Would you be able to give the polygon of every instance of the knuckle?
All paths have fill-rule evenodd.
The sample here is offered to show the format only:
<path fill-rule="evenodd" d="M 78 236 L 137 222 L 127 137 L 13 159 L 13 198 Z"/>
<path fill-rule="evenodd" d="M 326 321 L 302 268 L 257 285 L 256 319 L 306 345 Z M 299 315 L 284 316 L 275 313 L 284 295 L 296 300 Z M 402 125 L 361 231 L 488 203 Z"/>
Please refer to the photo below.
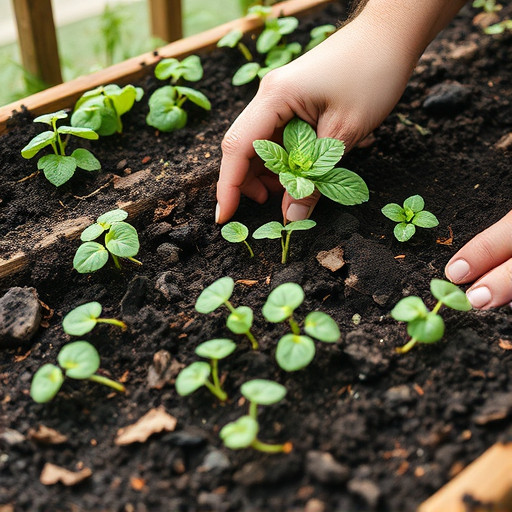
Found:
<path fill-rule="evenodd" d="M 228 154 L 233 154 L 237 152 L 240 144 L 241 138 L 235 128 L 231 127 L 225 135 L 221 143 L 221 148 L 223 153 Z"/>
<path fill-rule="evenodd" d="M 494 262 L 496 259 L 494 247 L 493 239 L 484 232 L 479 234 L 475 239 L 476 243 L 474 249 L 480 256 L 484 261 Z"/>

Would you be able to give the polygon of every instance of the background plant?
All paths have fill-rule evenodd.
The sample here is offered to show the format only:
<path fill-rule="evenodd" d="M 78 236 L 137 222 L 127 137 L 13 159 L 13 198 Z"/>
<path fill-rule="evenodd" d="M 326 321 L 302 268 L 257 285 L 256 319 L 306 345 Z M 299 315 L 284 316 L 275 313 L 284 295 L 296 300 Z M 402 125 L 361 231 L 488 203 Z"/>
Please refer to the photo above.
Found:
<path fill-rule="evenodd" d="M 95 171 L 100 169 L 101 165 L 91 152 L 83 148 L 75 149 L 70 156 L 66 156 L 66 146 L 71 135 L 90 140 L 95 140 L 99 138 L 98 134 L 89 128 L 84 128 L 68 126 L 57 126 L 57 122 L 62 119 L 66 119 L 69 114 L 63 110 L 34 118 L 34 122 L 47 124 L 52 128 L 35 136 L 21 151 L 21 155 L 27 159 L 31 159 L 43 148 L 51 146 L 53 154 L 40 157 L 37 164 L 38 170 L 42 170 L 49 181 L 56 186 L 60 186 L 69 180 L 74 174 L 77 167 L 88 171 Z"/>
<path fill-rule="evenodd" d="M 62 325 L 64 332 L 70 335 L 79 336 L 83 335 L 91 331 L 97 323 L 104 323 L 114 325 L 126 330 L 127 327 L 125 323 L 119 320 L 111 318 L 100 318 L 102 307 L 100 303 L 96 302 L 90 302 L 79 306 L 70 311 L 63 319 Z"/>
<path fill-rule="evenodd" d="M 418 342 L 423 343 L 433 343 L 439 341 L 444 334 L 445 326 L 443 319 L 438 313 L 443 305 L 455 310 L 464 311 L 469 311 L 472 307 L 464 292 L 455 285 L 447 281 L 437 279 L 433 279 L 430 284 L 431 293 L 438 301 L 432 311 L 429 310 L 421 298 L 416 296 L 409 296 L 402 299 L 398 302 L 391 312 L 391 316 L 398 321 L 407 322 L 407 332 L 411 336 L 411 340 L 404 346 L 395 350 L 400 353 L 405 353 L 412 349 Z"/>
<path fill-rule="evenodd" d="M 248 228 L 243 224 L 238 222 L 232 221 L 223 226 L 221 230 L 221 234 L 224 239 L 232 243 L 244 243 L 244 244 L 249 252 L 250 257 L 254 257 L 254 253 L 251 247 L 246 240 L 248 236 L 249 232 Z"/>

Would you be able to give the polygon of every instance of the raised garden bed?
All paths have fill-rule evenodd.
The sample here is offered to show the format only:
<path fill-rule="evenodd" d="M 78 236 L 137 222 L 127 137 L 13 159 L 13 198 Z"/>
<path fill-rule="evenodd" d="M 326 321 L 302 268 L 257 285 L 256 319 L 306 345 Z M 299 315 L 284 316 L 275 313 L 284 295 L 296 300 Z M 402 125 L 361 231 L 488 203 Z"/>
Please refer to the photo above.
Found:
<path fill-rule="evenodd" d="M 246 510 L 413 510 L 496 441 L 510 441 L 512 341 L 509 307 L 487 312 L 444 312 L 448 330 L 441 344 L 419 347 L 407 355 L 396 355 L 393 349 L 406 341 L 405 329 L 388 316 L 392 306 L 406 293 L 428 298 L 430 279 L 442 276 L 445 263 L 470 237 L 499 219 L 510 207 L 510 153 L 494 145 L 510 130 L 511 36 L 483 37 L 471 23 L 472 11 L 468 7 L 427 50 L 399 105 L 375 134 L 374 143 L 345 157 L 344 165 L 364 177 L 370 189 L 369 203 L 348 209 L 323 200 L 313 214 L 318 226 L 293 240 L 288 266 L 280 265 L 280 245 L 274 241 L 253 241 L 256 257 L 249 260 L 243 248 L 224 242 L 213 219 L 222 134 L 254 94 L 256 86 L 233 88 L 229 79 L 242 61 L 233 52 L 217 50 L 204 55 L 205 78 L 198 85 L 212 99 L 212 113 L 193 111 L 189 126 L 174 134 L 159 134 L 145 125 L 146 105 L 144 100 L 125 116 L 125 133 L 86 144 L 103 164 L 101 174 L 80 173 L 58 190 L 40 176 L 19 182 L 35 170 L 35 162 L 22 160 L 19 150 L 40 130 L 32 124 L 30 112 L 16 115 L 0 142 L 0 273 L 3 293 L 11 286 L 33 286 L 48 309 L 32 344 L 0 351 L 1 421 L 9 430 L 0 433 L 0 504 L 15 510 Z M 222 364 L 229 401 L 220 406 L 205 390 L 181 399 L 169 383 L 155 389 L 147 379 L 157 351 L 167 350 L 174 361 L 185 365 L 196 359 L 194 348 L 205 339 L 230 336 L 221 313 L 198 315 L 193 306 L 202 288 L 226 274 L 236 279 L 234 302 L 252 306 L 256 313 L 255 330 L 262 348 L 255 354 L 241 338 L 238 350 Z M 128 395 L 111 394 L 96 384 L 67 381 L 60 394 L 48 405 L 37 405 L 27 396 L 32 375 L 41 364 L 55 361 L 59 349 L 71 339 L 62 333 L 61 317 L 75 306 L 94 299 L 102 303 L 107 314 L 125 319 L 130 328 L 123 333 L 103 324 L 86 338 L 100 351 L 104 374 L 124 380 Z M 284 330 L 263 320 L 260 309 L 271 288 L 287 280 L 302 284 L 307 296 L 299 312 L 320 309 L 335 317 L 343 333 L 339 344 L 319 344 L 313 364 L 298 373 L 284 373 L 274 362 L 275 345 Z M 92 275 L 80 275 L 71 269 L 80 231 L 103 212 L 126 203 L 140 235 L 142 267 L 125 265 L 121 273 L 107 266 Z M 284 384 L 289 391 L 283 403 L 261 410 L 262 437 L 277 442 L 292 441 L 294 448 L 289 455 L 265 455 L 249 450 L 234 452 L 224 448 L 217 434 L 222 426 L 246 412 L 238 387 L 251 377 L 269 378 Z M 411 241 L 401 245 L 392 235 L 393 224 L 379 213 L 383 204 L 402 201 L 414 192 L 423 195 L 428 209 L 440 219 L 440 227 L 417 233 Z M 128 446 L 115 445 L 117 431 L 160 406 L 177 419 L 177 429 Z M 433 87 L 447 80 L 457 80 L 471 91 L 467 101 L 440 115 L 421 107 Z M 245 199 L 235 216 L 252 230 L 268 221 L 281 219 L 278 198 L 261 207 Z M 70 487 L 40 484 L 41 471 L 47 461 L 74 471 L 88 467 L 93 474 L 81 483 Z M 343 18 L 344 6 L 335 2 L 320 13 L 302 20 L 302 43 L 313 26 Z M 317 263 L 318 252 L 342 246 L 347 264 L 334 273 Z M 68 436 L 64 444 L 52 445 L 34 441 L 28 431 L 42 424 Z M 159 84 L 149 73 L 138 81 L 147 97 Z M 179 261 L 171 264 L 166 242 L 179 246 Z M 399 114 L 431 132 L 426 135 L 400 121 Z"/>

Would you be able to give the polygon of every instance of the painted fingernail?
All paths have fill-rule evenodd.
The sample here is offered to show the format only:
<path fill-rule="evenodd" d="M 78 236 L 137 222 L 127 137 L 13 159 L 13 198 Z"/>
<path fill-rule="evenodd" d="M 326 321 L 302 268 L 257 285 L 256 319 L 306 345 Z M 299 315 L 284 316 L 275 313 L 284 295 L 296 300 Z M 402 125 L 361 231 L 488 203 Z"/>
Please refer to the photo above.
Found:
<path fill-rule="evenodd" d="M 215 213 L 215 222 L 218 223 L 218 221 L 220 214 L 220 208 L 218 203 L 216 204 Z"/>
<path fill-rule="evenodd" d="M 459 282 L 468 275 L 469 271 L 470 271 L 470 267 L 467 261 L 463 259 L 458 259 L 452 263 L 447 267 L 445 272 L 448 278 L 453 282 Z"/>
<path fill-rule="evenodd" d="M 305 205 L 297 203 L 292 203 L 288 208 L 286 215 L 287 220 L 291 221 L 304 220 L 306 219 L 309 212 L 309 207 Z"/>
<path fill-rule="evenodd" d="M 471 290 L 467 291 L 467 297 L 472 306 L 476 308 L 480 308 L 485 306 L 492 300 L 492 296 L 490 290 L 486 286 L 482 286 Z"/>

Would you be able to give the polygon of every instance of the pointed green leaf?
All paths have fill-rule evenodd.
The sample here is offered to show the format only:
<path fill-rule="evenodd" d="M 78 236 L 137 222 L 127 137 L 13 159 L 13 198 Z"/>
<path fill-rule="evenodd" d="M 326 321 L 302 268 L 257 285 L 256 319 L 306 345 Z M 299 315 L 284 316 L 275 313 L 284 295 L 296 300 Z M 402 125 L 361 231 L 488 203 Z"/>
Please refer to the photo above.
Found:
<path fill-rule="evenodd" d="M 100 236 L 107 228 L 106 228 L 96 223 L 89 226 L 82 232 L 80 237 L 81 241 L 85 242 L 94 240 Z"/>
<path fill-rule="evenodd" d="M 224 239 L 230 242 L 234 243 L 238 243 L 242 242 L 247 239 L 249 232 L 248 228 L 244 224 L 237 222 L 233 221 L 223 226 L 221 230 L 221 234 Z"/>
<path fill-rule="evenodd" d="M 45 155 L 38 160 L 38 169 L 43 170 L 46 178 L 55 186 L 60 186 L 69 180 L 73 175 L 76 169 L 76 160 L 72 157 L 52 154 L 50 155 Z"/>
<path fill-rule="evenodd" d="M 68 313 L 63 319 L 62 325 L 64 332 L 70 335 L 79 336 L 83 335 L 91 331 L 96 325 L 96 319 L 100 317 L 102 309 L 101 303 L 95 302 L 90 302 L 77 307 Z"/>
<path fill-rule="evenodd" d="M 61 110 L 54 113 L 45 114 L 37 117 L 32 121 L 34 122 L 45 123 L 45 124 L 52 125 L 53 120 L 55 120 L 64 119 L 68 117 L 68 113 L 64 110 Z"/>
<path fill-rule="evenodd" d="M 175 86 L 176 91 L 180 94 L 186 96 L 188 100 L 202 108 L 208 111 L 211 110 L 211 104 L 208 98 L 204 94 L 199 91 L 192 88 L 180 86 Z"/>
<path fill-rule="evenodd" d="M 289 372 L 299 370 L 305 367 L 311 362 L 314 357 L 316 349 L 313 340 L 307 336 L 291 334 L 284 335 L 278 343 L 276 351 L 276 361 L 282 369 Z"/>
<path fill-rule="evenodd" d="M 277 174 L 283 173 L 289 171 L 288 162 L 288 155 L 284 149 L 278 144 L 274 142 L 266 140 L 254 140 L 253 145 L 256 152 L 264 162 L 265 167 Z"/>
<path fill-rule="evenodd" d="M 316 226 L 316 222 L 312 220 L 308 219 L 304 219 L 306 220 L 293 221 L 289 222 L 284 228 L 285 231 L 308 230 Z"/>
<path fill-rule="evenodd" d="M 250 82 L 257 77 L 259 72 L 261 68 L 260 64 L 254 62 L 250 62 L 241 66 L 235 73 L 232 79 L 232 85 L 236 86 L 240 86 L 246 84 Z"/>
<path fill-rule="evenodd" d="M 282 385 L 274 381 L 263 379 L 256 379 L 245 382 L 241 387 L 241 394 L 250 401 L 259 405 L 271 405 L 280 401 L 283 399 L 287 392 L 286 388 Z"/>
<path fill-rule="evenodd" d="M 432 343 L 440 340 L 443 336 L 445 327 L 442 317 L 436 313 L 430 312 L 426 317 L 418 318 L 408 323 L 407 330 L 408 334 L 423 343 Z"/>
<path fill-rule="evenodd" d="M 100 137 L 96 132 L 88 128 L 75 127 L 71 126 L 61 126 L 56 130 L 61 134 L 68 134 L 76 136 L 82 138 L 90 140 L 96 140 Z"/>
<path fill-rule="evenodd" d="M 51 400 L 57 393 L 60 389 L 64 380 L 63 374 L 60 368 L 52 364 L 45 364 L 36 371 L 31 382 L 30 395 L 35 402 L 40 403 L 45 403 Z"/>
<path fill-rule="evenodd" d="M 259 428 L 258 422 L 249 416 L 243 416 L 236 421 L 227 424 L 222 428 L 219 434 L 226 447 L 235 450 L 241 449 L 249 447 L 256 438 Z"/>
<path fill-rule="evenodd" d="M 281 238 L 282 232 L 285 228 L 282 224 L 276 221 L 271 221 L 261 226 L 255 230 L 252 236 L 256 239 L 274 239 Z"/>
<path fill-rule="evenodd" d="M 308 335 L 321 341 L 333 343 L 339 340 L 341 335 L 338 325 L 330 316 L 325 313 L 319 311 L 315 311 L 307 315 L 304 324 L 304 330 Z"/>
<path fill-rule="evenodd" d="M 234 280 L 230 277 L 224 277 L 217 280 L 202 291 L 197 300 L 194 308 L 200 313 L 206 314 L 212 312 L 227 301 L 228 301 L 232 294 L 234 287 Z"/>
<path fill-rule="evenodd" d="M 127 258 L 135 256 L 138 253 L 140 246 L 137 232 L 135 228 L 126 222 L 117 222 L 111 225 L 110 229 L 105 236 L 105 244 L 108 251 L 117 256 Z"/>
<path fill-rule="evenodd" d="M 410 209 L 415 213 L 420 212 L 424 207 L 424 202 L 423 198 L 419 195 L 413 195 L 406 199 L 403 204 L 404 208 L 408 208 Z"/>
<path fill-rule="evenodd" d="M 313 164 L 309 170 L 304 175 L 310 177 L 320 176 L 331 170 L 339 161 L 343 155 L 345 150 L 345 145 L 343 141 L 332 138 L 320 138 L 315 141 L 312 158 Z"/>
<path fill-rule="evenodd" d="M 367 201 L 369 197 L 369 192 L 366 184 L 362 178 L 355 173 L 346 169 L 340 168 L 336 168 L 319 177 L 315 177 L 314 182 L 317 189 L 325 196 L 334 201 L 344 205 L 356 205 Z"/>
<path fill-rule="evenodd" d="M 252 326 L 253 320 L 253 312 L 251 308 L 246 306 L 239 306 L 232 312 L 230 314 L 227 319 L 226 324 L 230 331 L 236 334 L 244 334 L 248 332 Z"/>
<path fill-rule="evenodd" d="M 217 44 L 217 47 L 227 47 L 234 48 L 239 42 L 243 36 L 243 32 L 238 29 L 233 29 L 220 39 Z"/>
<path fill-rule="evenodd" d="M 438 226 L 439 222 L 435 215 L 430 212 L 424 210 L 415 214 L 412 219 L 412 223 L 417 226 L 423 228 L 432 228 Z"/>
<path fill-rule="evenodd" d="M 429 312 L 422 299 L 416 296 L 409 296 L 400 300 L 395 306 L 390 313 L 393 318 L 398 321 L 409 322 L 419 318 L 424 318 Z"/>
<path fill-rule="evenodd" d="M 297 199 L 302 199 L 309 196 L 314 192 L 315 188 L 315 184 L 310 180 L 293 174 L 289 172 L 283 172 L 279 174 L 279 181 L 287 191 L 292 198 Z"/>
<path fill-rule="evenodd" d="M 403 208 L 399 205 L 395 203 L 389 203 L 381 209 L 382 214 L 391 220 L 397 222 L 403 222 L 407 219 Z"/>
<path fill-rule="evenodd" d="M 205 384 L 211 372 L 211 368 L 209 364 L 198 360 L 182 370 L 176 379 L 175 386 L 179 395 L 186 396 L 192 393 Z"/>
<path fill-rule="evenodd" d="M 267 321 L 274 323 L 278 323 L 287 320 L 293 313 L 296 308 L 301 305 L 304 299 L 304 293 L 302 287 L 298 284 L 291 282 L 287 283 L 284 283 L 276 287 L 269 295 L 262 309 L 262 314 Z"/>
<path fill-rule="evenodd" d="M 58 358 L 59 365 L 65 370 L 66 376 L 75 379 L 86 379 L 92 376 L 98 369 L 100 365 L 100 357 L 95 347 L 86 341 L 76 341 L 65 345 L 59 353 Z"/>
<path fill-rule="evenodd" d="M 199 356 L 204 358 L 211 359 L 219 360 L 224 358 L 230 355 L 236 348 L 236 344 L 232 340 L 223 338 L 213 339 L 202 343 L 195 349 L 195 353 Z"/>
<path fill-rule="evenodd" d="M 284 130 L 283 135 L 283 142 L 286 149 L 289 153 L 295 150 L 306 156 L 312 155 L 314 150 L 314 145 L 317 137 L 315 132 L 309 124 L 299 118 L 295 118 L 289 121 Z"/>
<path fill-rule="evenodd" d="M 40 150 L 56 141 L 56 133 L 52 131 L 46 131 L 39 134 L 35 137 L 21 150 L 21 154 L 24 158 L 29 159 L 36 155 Z"/>
<path fill-rule="evenodd" d="M 103 267 L 107 262 L 109 254 L 103 245 L 96 242 L 89 241 L 84 243 L 78 248 L 73 261 L 73 267 L 80 273 L 88 273 L 93 272 Z"/>
<path fill-rule="evenodd" d="M 92 153 L 86 149 L 82 148 L 75 149 L 71 155 L 71 157 L 75 159 L 77 167 L 78 167 L 87 171 L 91 171 L 100 170 L 101 166 L 100 162 L 96 159 Z"/>
<path fill-rule="evenodd" d="M 397 240 L 401 242 L 408 241 L 415 233 L 416 229 L 413 224 L 403 222 L 396 225 L 394 229 L 394 235 Z"/>
<path fill-rule="evenodd" d="M 466 294 L 454 284 L 444 280 L 438 279 L 433 279 L 430 284 L 430 288 L 433 296 L 440 301 L 446 306 L 459 311 L 468 311 L 472 309 L 471 304 L 467 298 Z"/>

